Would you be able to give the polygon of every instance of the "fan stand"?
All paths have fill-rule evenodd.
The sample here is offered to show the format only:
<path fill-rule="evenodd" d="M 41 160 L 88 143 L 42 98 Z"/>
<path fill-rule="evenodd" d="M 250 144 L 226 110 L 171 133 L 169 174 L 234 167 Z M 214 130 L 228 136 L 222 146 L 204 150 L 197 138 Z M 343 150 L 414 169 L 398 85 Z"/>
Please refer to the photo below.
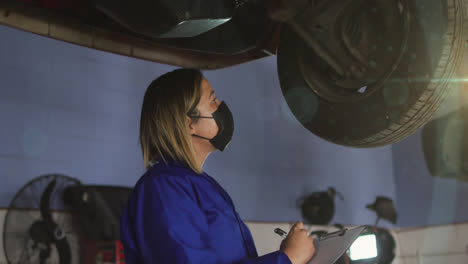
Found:
<path fill-rule="evenodd" d="M 380 217 L 377 217 L 376 221 L 375 222 L 374 226 L 378 226 L 377 225 L 380 219 Z"/>

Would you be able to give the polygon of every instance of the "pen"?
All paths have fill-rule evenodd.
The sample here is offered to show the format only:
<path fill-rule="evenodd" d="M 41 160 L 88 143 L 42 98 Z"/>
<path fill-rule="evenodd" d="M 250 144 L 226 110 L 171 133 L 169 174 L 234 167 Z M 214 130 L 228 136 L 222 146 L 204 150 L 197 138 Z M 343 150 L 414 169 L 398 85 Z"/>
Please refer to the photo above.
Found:
<path fill-rule="evenodd" d="M 277 228 L 273 231 L 285 239 L 287 236 L 287 232 L 286 232 L 283 230 L 279 228 Z"/>

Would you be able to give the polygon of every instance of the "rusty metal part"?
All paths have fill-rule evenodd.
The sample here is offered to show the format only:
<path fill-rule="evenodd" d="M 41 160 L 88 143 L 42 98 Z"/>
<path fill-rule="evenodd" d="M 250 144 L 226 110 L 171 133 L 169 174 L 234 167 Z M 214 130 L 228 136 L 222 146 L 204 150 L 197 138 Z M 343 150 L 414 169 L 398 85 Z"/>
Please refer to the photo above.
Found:
<path fill-rule="evenodd" d="M 380 88 L 396 68 L 400 61 L 406 48 L 409 32 L 410 13 L 407 0 L 390 1 L 382 0 L 319 0 L 310 5 L 306 10 L 287 23 L 296 32 L 307 45 L 308 49 L 303 51 L 301 56 L 297 58 L 302 73 L 309 87 L 317 94 L 328 101 L 337 102 L 348 102 L 357 101 L 367 96 Z"/>
<path fill-rule="evenodd" d="M 0 0 L 0 24 L 28 32 L 94 49 L 145 60 L 187 68 L 196 68 L 206 70 L 218 69 L 232 66 L 269 56 L 276 53 L 277 39 L 279 27 L 277 23 L 272 22 L 270 27 L 266 29 L 265 36 L 261 37 L 257 47 L 242 53 L 229 56 L 225 55 L 207 53 L 175 48 L 161 44 L 156 41 L 144 39 L 103 28 L 98 28 L 85 24 L 77 19 L 60 14 L 55 10 L 50 10 L 19 1 Z"/>
<path fill-rule="evenodd" d="M 268 12 L 271 19 L 275 21 L 283 23 L 291 20 L 305 9 L 308 5 L 309 0 L 269 0 L 267 3 Z"/>

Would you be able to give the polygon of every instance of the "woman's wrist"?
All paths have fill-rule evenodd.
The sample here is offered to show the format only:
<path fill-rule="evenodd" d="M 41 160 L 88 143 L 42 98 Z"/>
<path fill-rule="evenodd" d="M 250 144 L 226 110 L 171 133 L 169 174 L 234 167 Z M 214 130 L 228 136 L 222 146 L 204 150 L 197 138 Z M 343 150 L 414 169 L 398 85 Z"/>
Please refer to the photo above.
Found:
<path fill-rule="evenodd" d="M 285 253 L 291 262 L 293 264 L 302 264 L 298 262 L 296 258 L 293 257 L 293 254 L 286 249 L 284 250 L 280 250 Z"/>

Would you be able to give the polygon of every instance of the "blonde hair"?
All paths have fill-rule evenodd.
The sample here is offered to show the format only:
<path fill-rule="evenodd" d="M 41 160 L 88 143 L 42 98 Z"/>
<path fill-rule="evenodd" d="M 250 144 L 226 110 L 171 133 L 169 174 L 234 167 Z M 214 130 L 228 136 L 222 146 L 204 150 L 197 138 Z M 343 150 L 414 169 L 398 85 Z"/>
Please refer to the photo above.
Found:
<path fill-rule="evenodd" d="M 201 94 L 201 84 L 203 76 L 200 70 L 194 69 L 176 69 L 161 76 L 156 79 L 150 84 L 145 93 L 141 112 L 139 142 L 141 146 L 145 169 L 151 168 L 150 162 L 154 163 L 156 159 L 161 158 L 167 164 L 166 157 L 169 157 L 178 162 L 190 168 L 196 173 L 201 174 L 203 170 L 198 164 L 192 142 L 191 136 L 188 132 L 187 116 L 198 116 L 199 114 L 196 108 L 200 100 Z M 197 118 L 192 118 L 195 124 L 198 120 Z"/>

